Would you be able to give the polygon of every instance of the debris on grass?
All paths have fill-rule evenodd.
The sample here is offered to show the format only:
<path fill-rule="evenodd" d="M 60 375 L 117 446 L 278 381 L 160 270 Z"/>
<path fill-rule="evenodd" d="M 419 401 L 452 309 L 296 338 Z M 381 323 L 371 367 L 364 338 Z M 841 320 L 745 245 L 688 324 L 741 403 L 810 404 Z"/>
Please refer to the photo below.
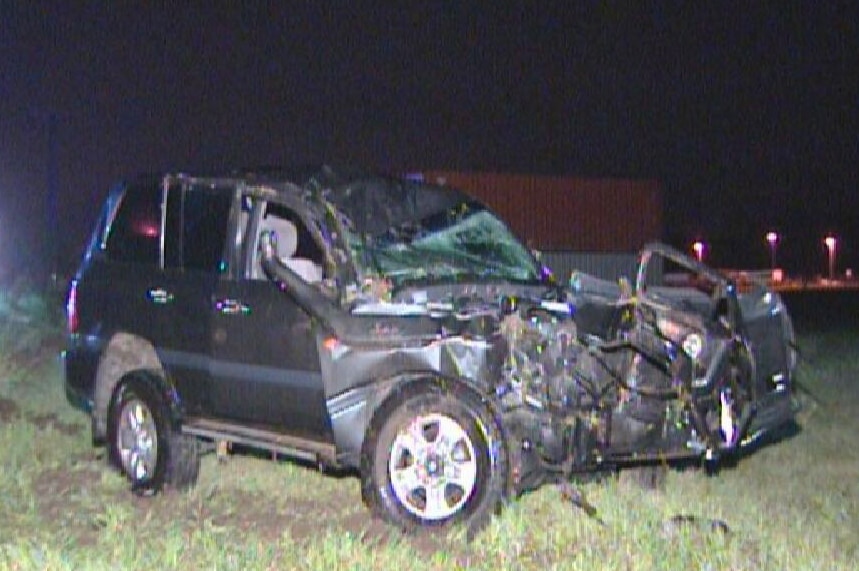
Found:
<path fill-rule="evenodd" d="M 729 526 L 722 520 L 687 514 L 676 514 L 664 521 L 662 525 L 662 533 L 667 537 L 673 537 L 679 534 L 684 529 L 696 532 L 706 532 L 728 536 L 731 532 Z"/>
<path fill-rule="evenodd" d="M 0 422 L 7 423 L 20 416 L 20 409 L 18 405 L 15 401 L 2 397 L 0 397 Z"/>
<path fill-rule="evenodd" d="M 585 497 L 582 491 L 571 483 L 566 481 L 560 483 L 559 487 L 562 497 L 567 501 L 571 503 L 575 506 L 581 509 L 592 519 L 601 525 L 606 526 L 604 520 L 598 515 L 597 508 L 590 503 Z"/>

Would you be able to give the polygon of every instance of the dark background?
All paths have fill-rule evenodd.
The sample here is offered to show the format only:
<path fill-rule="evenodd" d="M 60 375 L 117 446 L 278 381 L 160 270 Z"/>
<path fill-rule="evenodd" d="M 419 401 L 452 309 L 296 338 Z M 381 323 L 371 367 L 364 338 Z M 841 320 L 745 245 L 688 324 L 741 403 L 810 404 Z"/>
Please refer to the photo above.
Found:
<path fill-rule="evenodd" d="M 73 268 L 101 200 L 113 182 L 134 173 L 167 169 L 223 170 L 238 166 L 334 161 L 397 172 L 425 169 L 476 170 L 602 177 L 656 178 L 664 187 L 666 239 L 687 251 L 694 238 L 706 241 L 708 261 L 722 267 L 766 267 L 770 263 L 764 232 L 773 229 L 782 235 L 777 259 L 789 272 L 812 275 L 826 272 L 825 232 L 838 236 L 838 270 L 859 269 L 859 230 L 855 221 L 859 191 L 859 10 L 854 2 L 612 2 L 442 3 L 280 2 L 276 3 L 190 2 L 158 10 L 127 2 L 40 2 L 0 0 L 0 279 L 25 271 Z"/>

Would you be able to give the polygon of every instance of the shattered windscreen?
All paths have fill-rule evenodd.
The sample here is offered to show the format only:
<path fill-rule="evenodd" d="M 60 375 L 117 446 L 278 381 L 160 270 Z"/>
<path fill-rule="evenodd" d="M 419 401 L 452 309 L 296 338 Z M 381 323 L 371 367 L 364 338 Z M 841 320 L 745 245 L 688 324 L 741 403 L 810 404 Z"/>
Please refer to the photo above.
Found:
<path fill-rule="evenodd" d="M 354 257 L 364 274 L 383 276 L 395 282 L 480 279 L 528 282 L 539 280 L 538 269 L 532 256 L 495 215 L 476 202 L 463 201 L 455 205 L 417 220 L 402 222 L 376 235 L 353 236 L 351 242 Z"/>

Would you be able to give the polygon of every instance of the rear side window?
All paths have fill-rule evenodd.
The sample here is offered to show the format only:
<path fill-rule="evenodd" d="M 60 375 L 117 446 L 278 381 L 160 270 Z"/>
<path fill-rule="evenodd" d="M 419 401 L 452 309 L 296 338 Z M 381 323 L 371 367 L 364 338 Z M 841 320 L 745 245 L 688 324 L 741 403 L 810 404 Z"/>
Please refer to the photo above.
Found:
<path fill-rule="evenodd" d="M 162 188 L 157 184 L 141 186 L 129 186 L 124 194 L 115 217 L 110 226 L 105 244 L 105 249 L 108 257 L 116 261 L 155 265 L 159 265 L 159 256 L 161 232 L 161 218 Z"/>
<path fill-rule="evenodd" d="M 209 272 L 223 272 L 228 267 L 224 258 L 231 209 L 234 195 L 231 188 L 202 185 L 191 186 L 185 185 L 175 185 L 170 188 L 167 204 L 165 254 L 165 265 L 169 268 L 179 268 Z"/>

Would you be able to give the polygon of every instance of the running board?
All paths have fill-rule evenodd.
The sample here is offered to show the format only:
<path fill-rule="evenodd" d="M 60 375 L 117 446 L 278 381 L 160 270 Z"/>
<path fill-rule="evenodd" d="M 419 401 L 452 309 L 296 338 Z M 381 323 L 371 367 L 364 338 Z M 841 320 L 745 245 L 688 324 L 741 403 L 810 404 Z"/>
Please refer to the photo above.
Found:
<path fill-rule="evenodd" d="M 267 430 L 239 425 L 210 419 L 199 418 L 187 420 L 182 426 L 182 432 L 190 435 L 246 445 L 317 463 L 324 463 L 330 465 L 336 465 L 336 447 L 332 444 Z"/>

